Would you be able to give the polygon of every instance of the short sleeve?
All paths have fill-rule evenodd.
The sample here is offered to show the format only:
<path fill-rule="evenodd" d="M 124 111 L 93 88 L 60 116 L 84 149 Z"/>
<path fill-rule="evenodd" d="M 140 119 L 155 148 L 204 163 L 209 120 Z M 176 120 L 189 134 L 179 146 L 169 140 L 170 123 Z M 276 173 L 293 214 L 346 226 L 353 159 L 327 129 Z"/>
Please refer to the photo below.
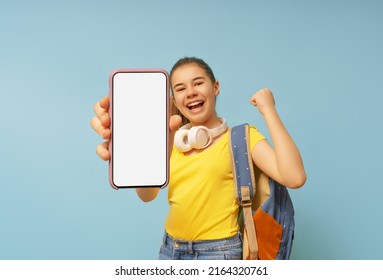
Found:
<path fill-rule="evenodd" d="M 251 126 L 251 125 L 249 126 L 250 130 L 249 132 L 250 136 L 250 147 L 252 151 L 254 147 L 255 147 L 255 145 L 261 141 L 266 139 L 258 130 L 255 126 Z"/>

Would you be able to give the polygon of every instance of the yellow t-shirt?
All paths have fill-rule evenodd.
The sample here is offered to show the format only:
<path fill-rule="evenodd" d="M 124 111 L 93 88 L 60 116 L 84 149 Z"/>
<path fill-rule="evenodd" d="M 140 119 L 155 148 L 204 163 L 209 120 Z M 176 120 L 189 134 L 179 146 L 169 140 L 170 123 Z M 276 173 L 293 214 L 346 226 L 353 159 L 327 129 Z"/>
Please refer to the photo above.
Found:
<path fill-rule="evenodd" d="M 167 233 L 176 238 L 190 241 L 201 240 L 212 240 L 230 237 L 234 235 L 240 230 L 237 222 L 238 214 L 238 206 L 235 200 L 233 176 L 231 159 L 228 144 L 228 131 L 220 138 L 214 144 L 198 154 L 186 155 L 173 147 L 170 162 L 170 178 L 168 194 L 168 200 L 170 207 L 168 216 L 165 222 L 165 229 Z M 251 150 L 260 141 L 266 138 L 252 125 L 250 128 L 250 144 Z"/>

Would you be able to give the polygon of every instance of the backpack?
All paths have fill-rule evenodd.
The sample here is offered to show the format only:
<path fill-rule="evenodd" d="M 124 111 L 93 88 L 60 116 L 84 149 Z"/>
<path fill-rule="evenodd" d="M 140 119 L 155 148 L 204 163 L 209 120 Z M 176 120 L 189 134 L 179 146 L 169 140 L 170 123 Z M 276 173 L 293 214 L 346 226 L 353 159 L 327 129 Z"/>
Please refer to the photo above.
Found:
<path fill-rule="evenodd" d="M 232 159 L 235 190 L 237 202 L 241 208 L 239 218 L 239 222 L 243 236 L 243 259 L 262 259 L 260 260 L 275 259 L 282 260 L 290 257 L 294 235 L 294 210 L 292 202 L 286 187 L 271 179 L 254 165 L 252 160 L 250 147 L 249 130 L 248 124 L 242 124 L 232 128 L 229 137 L 229 146 Z"/>

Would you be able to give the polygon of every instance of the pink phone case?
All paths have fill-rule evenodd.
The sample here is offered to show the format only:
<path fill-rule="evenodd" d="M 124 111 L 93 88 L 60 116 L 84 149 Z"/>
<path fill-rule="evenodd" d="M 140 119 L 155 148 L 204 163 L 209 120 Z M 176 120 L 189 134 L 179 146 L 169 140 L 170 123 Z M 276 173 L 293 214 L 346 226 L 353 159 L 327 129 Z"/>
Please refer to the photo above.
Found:
<path fill-rule="evenodd" d="M 111 72 L 109 79 L 109 113 L 111 120 L 111 129 L 112 133 L 111 138 L 109 144 L 109 150 L 111 155 L 111 159 L 109 161 L 109 182 L 112 187 L 117 190 L 121 188 L 151 187 L 157 187 L 162 188 L 168 185 L 169 177 L 169 160 L 170 152 L 168 147 L 169 135 L 168 131 L 169 123 L 169 114 L 170 110 L 169 101 L 169 75 L 167 71 L 163 69 L 157 68 L 141 68 L 143 69 L 135 68 L 127 68 L 125 69 L 117 69 Z M 165 75 L 166 79 L 166 172 L 166 178 L 164 182 L 159 185 L 135 185 L 123 186 L 115 184 L 113 177 L 113 172 L 114 168 L 113 164 L 114 160 L 113 155 L 113 117 L 113 86 L 113 80 L 114 76 L 119 73 L 161 73 Z M 150 176 L 150 170 L 147 171 L 147 176 Z M 146 161 L 148 159 L 142 158 L 142 161 Z"/>

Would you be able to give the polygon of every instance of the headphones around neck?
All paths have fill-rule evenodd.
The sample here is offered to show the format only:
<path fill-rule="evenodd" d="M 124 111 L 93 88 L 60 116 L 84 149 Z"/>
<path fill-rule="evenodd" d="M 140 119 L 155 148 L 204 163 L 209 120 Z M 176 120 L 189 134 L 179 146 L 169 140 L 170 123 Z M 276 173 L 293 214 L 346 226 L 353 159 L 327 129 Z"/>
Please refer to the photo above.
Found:
<path fill-rule="evenodd" d="M 192 127 L 190 123 L 183 126 L 175 133 L 174 140 L 174 144 L 177 149 L 181 152 L 187 152 L 193 149 L 203 149 L 209 146 L 213 139 L 223 134 L 228 128 L 225 119 L 220 118 L 222 124 L 218 127 L 211 129 L 204 126 L 198 126 Z"/>

